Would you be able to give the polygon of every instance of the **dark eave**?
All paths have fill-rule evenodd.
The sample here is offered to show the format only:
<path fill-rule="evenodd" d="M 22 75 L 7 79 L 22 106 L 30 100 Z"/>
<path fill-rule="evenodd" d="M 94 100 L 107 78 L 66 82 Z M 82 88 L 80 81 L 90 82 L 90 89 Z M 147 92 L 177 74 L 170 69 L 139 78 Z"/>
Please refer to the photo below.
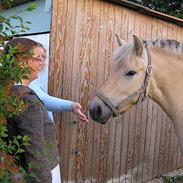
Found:
<path fill-rule="evenodd" d="M 132 9 L 141 13 L 155 17 L 160 19 L 163 20 L 173 23 L 174 23 L 180 26 L 183 26 L 183 19 L 177 18 L 160 12 L 152 10 L 151 9 L 137 4 L 132 2 L 130 2 L 126 0 L 104 0 L 106 1 L 114 3 L 128 8 Z"/>

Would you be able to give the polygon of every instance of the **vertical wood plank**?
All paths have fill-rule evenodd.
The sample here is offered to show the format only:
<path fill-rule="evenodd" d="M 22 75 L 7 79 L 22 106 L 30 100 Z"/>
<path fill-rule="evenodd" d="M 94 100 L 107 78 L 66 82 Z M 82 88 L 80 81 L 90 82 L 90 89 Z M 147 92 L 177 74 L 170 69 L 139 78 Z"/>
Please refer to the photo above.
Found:
<path fill-rule="evenodd" d="M 155 156 L 154 157 L 155 147 L 156 140 L 155 142 L 156 134 L 158 113 L 157 112 L 158 108 L 156 104 L 152 101 L 151 102 L 152 106 L 151 106 L 152 111 L 151 126 L 151 130 L 150 135 L 151 133 L 150 140 L 149 152 L 148 159 L 148 164 L 147 179 L 151 179 L 153 172 L 153 167 Z M 157 23 L 155 19 L 153 19 L 151 24 L 148 24 L 147 27 L 147 32 L 145 34 L 148 38 L 152 39 L 156 37 L 157 27 Z M 147 21 L 148 23 L 150 19 L 148 19 Z"/>
<path fill-rule="evenodd" d="M 68 3 L 67 18 L 65 32 L 66 30 L 65 38 L 65 42 L 64 67 L 63 71 L 64 75 L 63 84 L 64 86 L 63 97 L 69 99 L 75 102 L 75 98 L 73 96 L 73 90 L 72 86 L 74 82 L 73 74 L 74 70 L 73 64 L 74 65 L 73 61 L 75 50 L 74 52 L 75 36 L 76 15 L 77 6 L 75 0 L 73 0 L 72 3 L 69 0 Z M 76 123 L 77 119 L 76 118 L 73 114 L 69 113 L 65 114 L 64 112 L 63 117 L 63 119 L 68 126 L 67 125 L 68 131 L 68 139 L 66 139 L 68 142 L 68 147 L 67 151 L 64 152 L 67 153 L 68 158 L 66 164 L 67 162 L 68 170 L 67 181 L 71 180 L 75 180 L 75 155 L 74 153 L 76 140 Z M 65 127 L 63 130 L 67 130 Z M 72 15 L 74 14 L 75 16 Z"/>
<path fill-rule="evenodd" d="M 107 30 L 106 43 L 106 47 L 105 56 L 106 64 L 105 68 L 106 70 L 105 75 L 106 81 L 110 73 L 110 68 L 111 64 L 112 56 L 114 45 L 114 36 L 115 28 L 114 30 L 115 16 L 115 6 L 113 6 L 109 5 L 108 10 L 108 19 Z M 108 124 L 108 137 L 107 151 L 106 174 L 106 178 L 105 182 L 108 180 L 113 180 L 113 171 L 114 155 L 115 137 L 115 120 L 111 118 Z"/>
<path fill-rule="evenodd" d="M 67 12 L 67 1 L 61 2 L 59 1 L 57 5 L 57 35 L 55 40 L 54 41 L 55 45 L 55 49 L 54 68 L 53 76 L 54 78 L 54 96 L 60 97 L 61 99 L 63 90 L 58 90 L 58 88 L 62 88 L 63 86 L 63 74 L 62 76 L 64 66 L 63 62 L 64 62 L 65 41 L 65 36 L 66 32 L 65 31 Z M 58 144 L 60 148 L 59 149 L 61 160 L 61 167 L 65 167 L 64 168 L 61 173 L 63 178 L 67 180 L 68 170 L 68 166 L 64 164 L 67 164 L 68 156 L 67 158 L 68 150 L 68 141 L 67 141 L 63 142 L 62 139 L 65 138 L 68 140 L 68 124 L 63 123 L 64 119 L 58 114 L 56 116 L 55 114 L 55 119 L 58 123 Z M 65 129 L 65 131 L 61 133 L 61 129 Z"/>
<path fill-rule="evenodd" d="M 139 153 L 137 169 L 136 182 L 140 183 L 141 182 L 143 181 L 143 176 L 144 166 L 145 166 L 147 162 L 147 157 L 146 159 L 144 152 L 145 154 L 145 147 L 146 137 L 146 133 L 147 119 L 146 121 L 147 115 L 146 116 L 147 111 L 147 107 L 148 101 L 147 98 L 141 105 L 141 106 L 139 110 L 141 111 L 141 118 L 140 116 L 141 123 L 140 136 Z M 147 34 L 147 20 L 143 17 L 141 17 L 141 21 L 145 26 L 138 28 L 139 29 L 141 37 L 144 39 L 149 39 L 148 35 Z M 136 26 L 138 27 L 138 22 L 135 23 L 137 24 Z"/>
<path fill-rule="evenodd" d="M 136 114 L 134 106 L 129 112 L 129 121 L 130 119 L 128 126 L 129 124 L 128 138 L 127 155 L 126 169 L 129 175 L 130 175 L 129 179 L 128 179 L 130 183 L 133 182 L 134 177 L 133 166 L 133 156 L 134 152 L 135 132 L 135 120 Z M 128 25 L 128 40 L 129 42 L 132 41 L 132 33 L 135 27 L 135 17 L 136 13 L 131 11 L 130 12 L 130 19 Z"/>
<path fill-rule="evenodd" d="M 93 68 L 93 73 L 95 77 L 94 76 L 93 85 L 93 89 L 91 89 L 90 96 L 92 99 L 95 94 L 97 86 L 98 74 L 98 72 L 95 72 L 98 70 L 99 66 L 98 61 L 99 63 L 99 57 L 100 47 L 99 43 L 100 33 L 100 23 L 101 15 L 100 17 L 101 11 L 101 3 L 100 1 L 96 1 L 93 5 L 93 16 L 94 20 L 93 31 L 94 40 L 93 45 L 93 58 L 92 62 L 94 62 L 95 68 Z M 94 122 L 93 125 L 93 146 L 92 153 L 91 172 L 91 178 L 92 178 L 91 182 L 97 182 L 97 181 L 99 177 L 99 164 L 100 148 L 100 137 L 101 125 L 98 124 Z"/>
<path fill-rule="evenodd" d="M 127 154 L 128 140 L 129 122 L 129 114 L 127 111 L 122 117 L 123 121 L 122 122 L 122 129 L 123 129 L 121 137 L 121 151 L 120 156 L 121 154 L 120 165 L 120 173 L 119 182 L 125 181 L 125 180 L 127 177 L 127 169 L 126 167 L 127 163 L 126 158 L 127 160 Z M 126 41 L 127 41 L 128 37 L 128 31 L 129 17 L 130 15 L 127 9 L 124 9 L 122 14 L 121 23 L 122 27 L 121 34 L 121 38 Z"/>
<path fill-rule="evenodd" d="M 85 64 L 84 55 L 85 45 L 84 41 L 85 29 L 85 19 L 86 3 L 88 3 L 81 0 L 80 0 L 78 1 L 77 2 L 77 7 L 76 28 L 76 32 L 75 37 L 76 35 L 74 49 L 75 53 L 74 62 L 74 70 L 73 77 L 75 81 L 74 85 L 73 86 L 73 94 L 75 99 L 80 102 L 84 109 L 86 109 L 82 99 L 83 99 L 83 95 L 85 98 L 85 85 L 82 91 L 81 89 L 83 86 L 83 77 L 82 73 L 83 65 Z M 85 150 L 86 140 L 85 132 L 86 126 L 83 124 L 79 122 L 77 125 L 76 139 L 76 143 L 75 148 L 77 153 L 76 154 L 76 163 L 75 170 L 76 174 L 75 181 L 79 183 L 83 182 L 84 176 L 84 165 L 86 154 Z"/>
<path fill-rule="evenodd" d="M 100 86 L 105 82 L 107 69 L 106 67 L 108 64 L 109 60 L 105 60 L 106 55 L 106 51 L 107 37 L 108 13 L 108 11 L 109 5 L 104 2 L 101 1 L 101 10 L 100 29 L 99 48 L 100 52 L 99 50 L 98 71 L 98 80 L 97 85 L 100 89 Z M 100 138 L 100 142 L 99 167 L 99 176 L 97 180 L 97 181 L 102 183 L 106 181 L 106 177 L 107 169 L 106 171 L 107 158 L 107 154 L 108 128 L 108 124 L 101 126 Z M 103 75 L 100 74 L 103 73 Z"/>
<path fill-rule="evenodd" d="M 123 123 L 123 117 L 119 117 L 115 122 L 115 132 L 114 153 L 113 170 L 113 182 L 119 182 L 120 173 L 120 169 L 121 151 L 121 147 L 122 135 L 123 127 L 122 129 Z M 121 7 L 117 6 L 115 6 L 115 25 L 114 32 L 120 36 L 121 38 L 122 36 L 121 31 L 122 33 L 122 27 L 121 22 L 122 24 L 122 19 L 123 9 Z M 114 48 L 118 47 L 117 41 L 116 40 L 114 36 Z"/>
<path fill-rule="evenodd" d="M 56 55 L 56 51 L 55 53 L 56 49 L 55 44 L 53 44 L 57 38 L 57 25 L 58 27 L 57 21 L 58 13 L 57 9 L 58 5 L 58 1 L 53 1 L 52 4 L 51 22 L 50 33 L 50 42 L 49 59 L 50 59 L 49 64 L 49 73 L 48 80 L 49 78 L 48 87 L 48 93 L 52 93 L 53 95 L 54 91 L 54 73 L 53 75 L 54 67 L 54 62 Z"/>
<path fill-rule="evenodd" d="M 133 160 L 132 169 L 133 167 L 133 182 L 136 183 L 139 181 L 138 178 L 139 175 L 142 170 L 141 165 L 141 163 L 139 163 L 139 159 L 140 145 L 140 140 L 141 132 L 142 120 L 141 116 L 143 115 L 141 114 L 142 108 L 142 104 L 140 104 L 135 107 L 135 113 L 132 115 L 135 115 L 134 123 L 135 123 L 134 140 Z M 144 29 L 140 26 L 137 25 L 140 24 L 141 24 L 143 20 L 142 16 L 138 16 L 137 12 L 135 15 L 134 28 L 134 33 L 141 39 L 143 39 L 142 29 Z"/>

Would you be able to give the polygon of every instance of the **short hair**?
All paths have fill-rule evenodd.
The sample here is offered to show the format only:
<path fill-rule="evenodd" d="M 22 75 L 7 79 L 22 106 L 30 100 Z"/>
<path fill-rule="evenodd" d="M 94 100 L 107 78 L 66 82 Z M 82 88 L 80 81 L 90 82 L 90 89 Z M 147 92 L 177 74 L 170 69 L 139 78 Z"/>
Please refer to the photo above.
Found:
<path fill-rule="evenodd" d="M 8 46 L 14 47 L 18 47 L 23 48 L 23 52 L 28 52 L 32 50 L 36 47 L 40 47 L 44 48 L 44 46 L 42 44 L 30 39 L 26 38 L 14 38 L 12 39 L 7 43 L 5 48 L 5 52 L 9 52 L 8 51 L 10 47 Z"/>

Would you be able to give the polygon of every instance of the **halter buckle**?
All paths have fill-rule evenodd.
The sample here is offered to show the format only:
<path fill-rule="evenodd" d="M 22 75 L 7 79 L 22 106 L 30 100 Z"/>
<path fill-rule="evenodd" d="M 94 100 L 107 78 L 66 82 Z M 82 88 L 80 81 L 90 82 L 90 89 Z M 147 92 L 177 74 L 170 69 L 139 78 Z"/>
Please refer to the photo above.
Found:
<path fill-rule="evenodd" d="M 152 74 L 152 65 L 148 65 L 147 68 L 146 72 L 150 77 Z"/>

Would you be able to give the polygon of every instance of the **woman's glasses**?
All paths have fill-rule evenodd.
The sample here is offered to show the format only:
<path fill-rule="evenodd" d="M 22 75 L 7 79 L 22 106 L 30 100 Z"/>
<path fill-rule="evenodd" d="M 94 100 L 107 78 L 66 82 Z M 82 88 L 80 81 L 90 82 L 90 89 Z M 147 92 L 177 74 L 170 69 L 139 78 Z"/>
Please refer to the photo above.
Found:
<path fill-rule="evenodd" d="M 45 56 L 38 55 L 40 56 L 36 57 L 33 57 L 33 59 L 39 62 L 40 63 L 41 63 L 45 62 L 45 58 L 46 60 Z"/>

